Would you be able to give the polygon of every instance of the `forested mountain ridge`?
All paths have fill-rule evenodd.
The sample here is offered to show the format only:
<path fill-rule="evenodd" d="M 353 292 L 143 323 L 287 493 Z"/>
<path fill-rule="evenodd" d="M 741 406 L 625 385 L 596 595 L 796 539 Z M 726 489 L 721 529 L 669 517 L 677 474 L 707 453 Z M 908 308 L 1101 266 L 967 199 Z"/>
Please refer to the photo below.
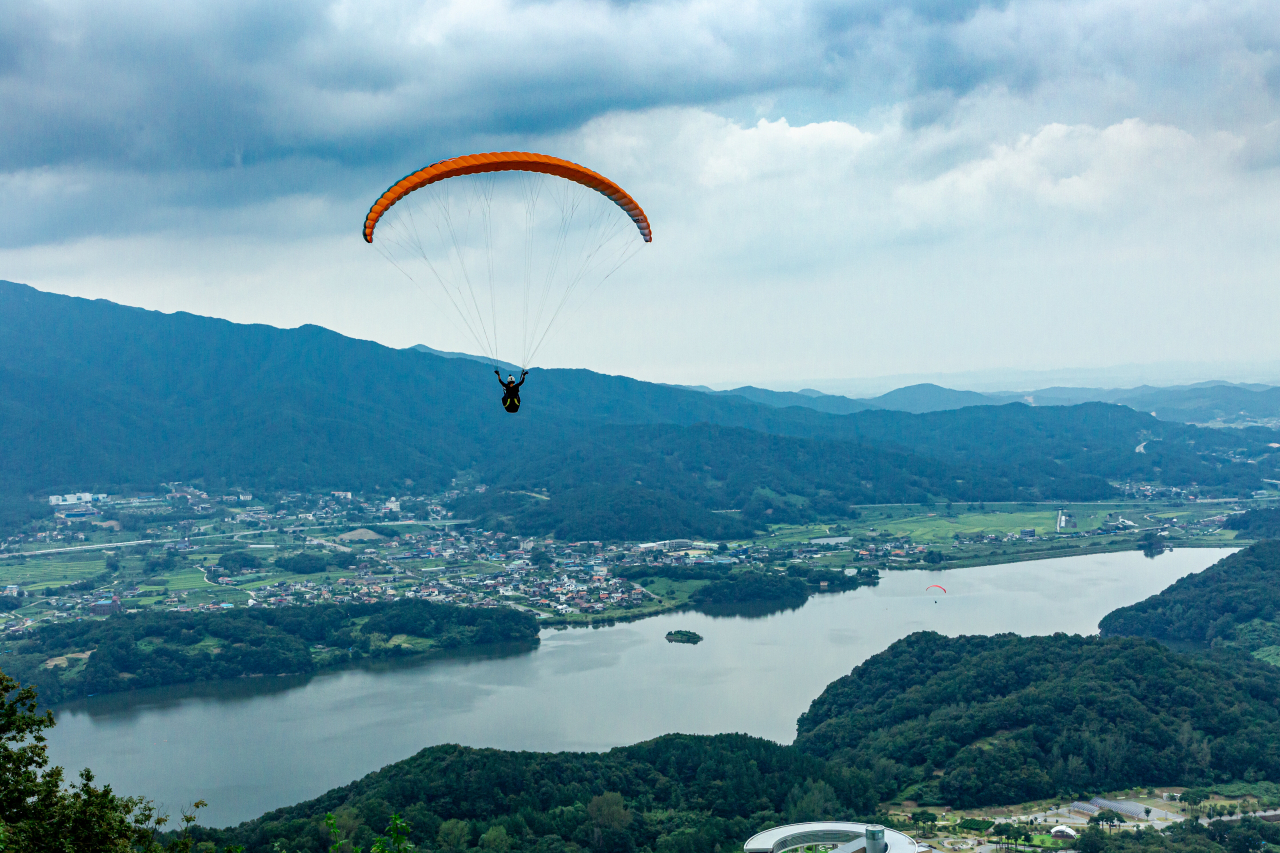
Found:
<path fill-rule="evenodd" d="M 830 441 L 763 434 L 743 429 L 700 424 L 689 427 L 604 425 L 584 432 L 586 439 L 562 448 L 526 448 L 486 478 L 493 488 L 482 494 L 471 494 L 457 505 L 457 511 L 488 524 L 496 518 L 514 518 L 517 527 L 531 525 L 556 532 L 558 538 L 580 538 L 576 504 L 589 502 L 581 489 L 591 489 L 591 500 L 625 500 L 624 492 L 665 494 L 675 524 L 697 512 L 738 510 L 735 516 L 701 524 L 743 530 L 726 536 L 743 536 L 770 523 L 794 523 L 854 515 L 859 504 L 920 503 L 932 499 L 964 501 L 1014 501 L 1048 493 L 1066 501 L 1106 498 L 1116 491 L 1104 480 L 1055 468 L 1026 472 L 962 462 L 946 462 L 864 441 Z M 530 490 L 545 489 L 556 498 L 549 501 L 531 497 Z"/>
<path fill-rule="evenodd" d="M 846 414 L 876 408 L 874 404 L 864 400 L 835 395 L 814 395 L 798 392 L 782 392 L 750 386 L 745 386 L 728 390 L 718 391 L 701 388 L 696 389 L 711 394 L 737 396 L 777 408 L 800 407 L 833 414 Z"/>
<path fill-rule="evenodd" d="M 411 841 L 424 847 L 464 850 L 481 840 L 481 847 L 514 851 L 632 853 L 638 849 L 676 853 L 732 849 L 761 827 L 789 820 L 835 819 L 873 813 L 877 805 L 868 774 L 826 762 L 760 738 L 729 734 L 712 736 L 670 735 L 603 753 L 549 753 L 513 752 L 448 745 L 432 747 L 314 800 L 278 810 L 229 830 L 199 830 L 194 837 L 224 844 L 244 844 L 248 853 L 271 850 L 276 839 L 288 840 L 288 850 L 309 853 L 330 850 L 321 819 L 327 812 L 338 816 L 345 835 L 360 847 L 397 812 L 412 825 Z"/>
<path fill-rule="evenodd" d="M 1055 635 L 1050 637 L 974 636 L 951 638 L 923 631 L 896 643 L 827 687 L 798 722 L 798 749 L 872 770 L 882 797 L 912 786 L 911 799 L 963 808 L 1146 785 L 1195 785 L 1230 779 L 1280 779 L 1280 670 L 1241 653 L 1227 650 L 1210 657 L 1180 654 L 1152 640 Z"/>
<path fill-rule="evenodd" d="M 1150 637 L 1162 641 L 1204 647 L 1222 645 L 1238 647 L 1272 663 L 1280 663 L 1280 541 L 1263 541 L 1227 557 L 1202 572 L 1187 575 L 1159 593 L 1133 605 L 1112 611 L 1098 623 L 1102 636 L 1129 636 Z M 1274 509 L 1245 513 L 1240 526 L 1250 533 L 1249 516 L 1270 522 L 1277 513 Z"/>
<path fill-rule="evenodd" d="M 411 350 L 394 350 L 311 326 L 285 330 L 49 294 L 0 281 L 0 443 L 0 500 L 11 513 L 34 507 L 28 496 L 87 489 L 106 491 L 170 480 L 199 481 L 209 488 L 439 490 L 461 471 L 497 484 L 489 499 L 510 506 L 481 508 L 545 530 L 571 529 L 584 538 L 611 538 L 629 508 L 661 502 L 693 533 L 710 536 L 735 526 L 714 517 L 716 510 L 735 509 L 751 515 L 820 516 L 868 501 L 1057 499 L 1076 500 L 1111 496 L 1109 481 L 1136 479 L 1240 493 L 1275 472 L 1270 431 L 1210 431 L 1166 423 L 1122 407 L 1101 404 L 1073 407 L 986 406 L 921 415 L 879 410 L 837 415 L 793 407 L 785 408 L 580 370 L 534 370 L 525 388 L 525 406 L 516 418 L 500 410 L 498 384 L 483 363 Z M 544 488 L 559 507 L 531 507 L 512 495 Z M 650 525 L 630 528 L 641 538 L 665 532 Z"/>
<path fill-rule="evenodd" d="M 872 407 L 920 414 L 968 407 L 997 405 L 1003 402 L 973 391 L 948 389 L 931 383 L 922 383 L 896 389 L 879 396 L 865 400 Z"/>

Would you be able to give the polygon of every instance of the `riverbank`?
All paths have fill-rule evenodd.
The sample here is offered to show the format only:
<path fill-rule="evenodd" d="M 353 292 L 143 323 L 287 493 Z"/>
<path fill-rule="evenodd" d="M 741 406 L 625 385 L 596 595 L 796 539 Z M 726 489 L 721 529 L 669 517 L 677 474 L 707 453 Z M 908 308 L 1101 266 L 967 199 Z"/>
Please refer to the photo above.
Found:
<path fill-rule="evenodd" d="M 796 720 L 825 686 L 897 639 L 930 629 L 946 635 L 1092 633 L 1104 614 L 1157 593 L 1179 578 L 1212 564 L 1221 554 L 1187 548 L 1149 560 L 1137 551 L 1038 561 L 1025 567 L 1003 566 L 885 573 L 879 584 L 844 593 L 815 595 L 801 608 L 753 618 L 684 611 L 590 630 L 543 630 L 539 647 L 528 653 L 420 661 L 406 660 L 317 674 L 298 684 L 287 679 L 248 679 L 97 697 L 60 709 L 50 740 L 51 758 L 73 773 L 86 765 L 119 793 L 153 795 L 174 808 L 202 797 L 211 804 L 200 820 L 208 825 L 229 825 L 320 794 L 434 744 L 451 743 L 511 750 L 598 752 L 676 731 L 698 734 L 738 731 L 786 744 L 794 740 Z M 668 643 L 664 635 L 673 630 L 693 630 L 705 640 L 694 646 Z M 935 581 L 950 590 L 945 598 L 924 590 Z"/>

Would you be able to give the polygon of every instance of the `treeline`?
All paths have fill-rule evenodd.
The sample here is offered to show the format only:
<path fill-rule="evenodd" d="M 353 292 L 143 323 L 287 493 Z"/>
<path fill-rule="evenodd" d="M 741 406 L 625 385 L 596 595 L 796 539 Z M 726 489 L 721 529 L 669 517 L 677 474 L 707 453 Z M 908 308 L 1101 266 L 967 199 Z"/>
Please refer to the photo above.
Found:
<path fill-rule="evenodd" d="M 87 695 L 174 684 L 249 676 L 304 673 L 363 657 L 383 657 L 417 653 L 419 648 L 387 642 L 398 635 L 429 640 L 431 648 L 448 649 L 495 643 L 537 644 L 539 630 L 533 615 L 508 608 L 472 608 L 415 600 L 364 604 L 324 604 L 312 607 L 238 608 L 220 612 L 141 612 L 47 626 L 9 645 L 14 654 L 5 656 L 5 670 L 22 682 L 36 685 L 45 701 L 51 704 Z M 78 658 L 67 659 L 64 666 L 46 666 L 51 659 L 92 651 L 81 666 Z M 318 659 L 311 648 L 317 644 L 328 648 Z"/>
<path fill-rule="evenodd" d="M 364 848 L 398 813 L 410 824 L 410 840 L 424 849 L 459 851 L 474 847 L 507 853 L 574 853 L 578 851 L 688 853 L 734 849 L 756 831 L 785 822 L 874 815 L 878 804 L 869 774 L 762 739 L 743 735 L 672 735 L 603 753 L 556 753 L 512 752 L 447 745 L 433 747 L 311 801 L 275 811 L 233 829 L 219 830 L 197 829 L 194 838 L 222 845 L 243 844 L 248 853 L 267 853 L 278 840 L 297 853 L 329 851 L 329 835 L 322 822 L 327 813 L 334 814 L 343 837 Z"/>
<path fill-rule="evenodd" d="M 1264 541 L 1230 555 L 1201 572 L 1187 575 L 1159 593 L 1133 605 L 1112 611 L 1098 623 L 1103 636 L 1127 636 L 1150 637 L 1164 641 L 1199 645 L 1226 644 L 1241 645 L 1251 652 L 1263 647 L 1280 644 L 1280 627 L 1276 621 L 1280 611 L 1280 542 Z"/>
<path fill-rule="evenodd" d="M 1232 515 L 1224 523 L 1223 528 L 1239 531 L 1243 537 L 1255 539 L 1280 539 L 1280 509 L 1255 509 Z"/>
<path fill-rule="evenodd" d="M 783 608 L 800 607 L 813 593 L 843 591 L 878 583 L 878 574 L 850 575 L 839 572 L 804 566 L 792 565 L 785 572 L 748 570 L 735 572 L 719 578 L 695 591 L 690 600 L 698 609 L 711 612 L 737 605 L 768 604 Z"/>
<path fill-rule="evenodd" d="M 580 483 L 541 499 L 522 491 L 492 488 L 483 493 L 467 493 L 450 506 L 455 517 L 473 519 L 484 528 L 513 533 L 546 532 L 563 541 L 601 540 L 608 541 L 638 541 L 675 538 L 706 538 L 716 540 L 750 538 L 755 528 L 734 514 L 714 512 L 706 506 L 669 492 L 637 485 Z"/>
<path fill-rule="evenodd" d="M 980 636 L 949 638 L 925 631 L 901 640 L 830 685 L 799 720 L 797 746 L 805 752 L 871 770 L 880 797 L 888 798 L 909 788 L 912 800 L 967 808 L 1147 785 L 1195 785 L 1235 779 L 1280 781 L 1280 669 L 1229 649 L 1209 657 L 1179 654 L 1152 640 L 1055 635 L 1050 637 Z"/>
<path fill-rule="evenodd" d="M 1237 821 L 1216 820 L 1206 825 L 1190 820 L 1179 821 L 1161 832 L 1150 827 L 1112 833 L 1105 832 L 1097 826 L 1089 826 L 1074 842 L 1074 848 L 1081 853 L 1256 853 L 1271 845 L 1280 844 L 1280 825 L 1252 817 L 1245 817 Z"/>
<path fill-rule="evenodd" d="M 713 609 L 742 604 L 769 604 L 781 607 L 798 607 L 804 604 L 809 596 L 809 587 L 803 580 L 773 572 L 746 571 L 736 573 L 697 589 L 691 597 L 691 602 L 700 609 Z"/>
<path fill-rule="evenodd" d="M 316 574 L 335 568 L 346 569 L 355 565 L 360 559 L 352 552 L 325 552 L 304 550 L 290 556 L 277 558 L 274 562 L 275 569 L 297 574 Z M 219 555 L 217 565 L 205 570 L 207 577 L 214 578 L 228 575 L 232 573 L 263 568 L 265 564 L 257 554 L 245 550 L 237 549 Z"/>

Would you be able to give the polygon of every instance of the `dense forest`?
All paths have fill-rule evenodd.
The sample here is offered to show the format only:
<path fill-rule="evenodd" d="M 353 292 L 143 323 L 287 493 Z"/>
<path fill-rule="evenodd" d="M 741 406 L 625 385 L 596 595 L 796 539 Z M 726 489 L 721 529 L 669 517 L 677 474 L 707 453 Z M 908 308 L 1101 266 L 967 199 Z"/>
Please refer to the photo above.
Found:
<path fill-rule="evenodd" d="M 36 630 L 22 640 L 6 643 L 5 671 L 22 682 L 35 685 L 49 704 L 82 696 L 171 684 L 259 675 L 303 674 L 366 657 L 389 657 L 482 644 L 517 643 L 532 646 L 538 642 L 538 628 L 534 616 L 508 608 L 473 608 L 414 600 L 365 604 L 336 604 L 268 609 L 235 608 L 224 612 L 144 612 L 112 615 L 106 619 L 59 623 Z"/>
<path fill-rule="evenodd" d="M 312 801 L 275 811 L 230 830 L 199 830 L 195 838 L 245 846 L 249 853 L 266 853 L 278 839 L 287 841 L 287 850 L 309 853 L 329 850 L 322 817 L 333 812 L 344 835 L 362 847 L 388 824 L 393 812 L 401 815 L 411 824 L 411 841 L 430 849 L 461 851 L 470 847 L 506 851 L 631 853 L 645 849 L 659 853 L 702 853 L 731 850 L 761 828 L 787 821 L 848 818 L 874 814 L 877 804 L 869 774 L 761 739 L 744 735 L 670 736 L 604 753 L 554 753 L 512 752 L 447 745 L 435 746 Z"/>
<path fill-rule="evenodd" d="M 781 575 L 775 572 L 748 571 L 735 573 L 727 577 L 713 581 L 695 592 L 690 600 L 700 609 L 712 611 L 730 605 L 765 603 L 782 607 L 799 607 L 806 602 L 810 594 L 808 585 L 803 579 Z"/>
<path fill-rule="evenodd" d="M 1191 821 L 1175 823 L 1164 831 L 1140 828 L 1115 833 L 1107 832 L 1096 826 L 1088 827 L 1075 842 L 1073 847 L 1080 853 L 1256 853 L 1270 845 L 1280 844 L 1280 825 L 1251 817 L 1245 817 L 1238 821 L 1215 820 L 1207 825 Z"/>
<path fill-rule="evenodd" d="M 1061 471 L 1014 477 L 997 468 L 957 460 L 945 462 L 863 440 L 838 441 L 764 434 L 746 429 L 703 424 L 691 426 L 599 426 L 569 446 L 529 447 L 484 476 L 491 488 L 483 494 L 471 494 L 454 507 L 456 515 L 477 519 L 488 527 L 549 530 L 570 541 L 596 532 L 602 538 L 632 540 L 706 534 L 699 531 L 714 530 L 713 538 L 742 538 L 770 524 L 811 522 L 823 518 L 856 518 L 858 505 L 884 503 L 923 503 L 931 500 L 1010 501 L 1039 496 L 1042 489 L 1064 500 L 1089 500 L 1115 496 L 1116 490 L 1101 478 Z M 720 517 L 709 511 L 735 511 Z M 544 497 L 535 497 L 535 490 L 547 490 Z"/>
<path fill-rule="evenodd" d="M 12 524 L 49 510 L 32 496 L 83 489 L 111 492 L 173 480 L 197 482 L 214 491 L 234 486 L 256 489 L 440 491 L 461 471 L 496 486 L 469 511 L 523 533 L 552 532 L 565 538 L 736 537 L 765 522 L 846 516 L 858 503 L 945 500 L 1095 499 L 1115 494 L 1111 483 L 1133 479 L 1238 495 L 1260 487 L 1262 477 L 1280 478 L 1272 430 L 1201 430 L 1110 404 L 1032 407 L 1015 403 L 922 414 L 872 410 L 840 415 L 572 370 L 534 370 L 525 387 L 525 406 L 515 419 L 501 411 L 492 374 L 478 362 L 412 350 L 394 350 L 313 327 L 288 330 L 137 309 L 52 294 L 0 281 L 0 470 L 0 523 Z M 674 533 L 657 523 L 670 517 Z"/>
<path fill-rule="evenodd" d="M 1159 593 L 1133 605 L 1112 611 L 1098 624 L 1102 635 L 1151 637 L 1162 641 L 1199 646 L 1220 645 L 1237 646 L 1268 659 L 1275 657 L 1272 651 L 1280 642 L 1280 541 L 1263 541 L 1230 555 L 1201 572 L 1187 575 Z M 1246 513 L 1241 516 L 1244 530 L 1251 531 L 1270 523 L 1270 510 L 1258 514 Z"/>
<path fill-rule="evenodd" d="M 1280 509 L 1253 509 L 1230 516 L 1223 525 L 1225 528 L 1239 531 L 1243 537 L 1255 539 L 1280 539 Z"/>
<path fill-rule="evenodd" d="M 1190 785 L 1235 779 L 1280 781 L 1280 669 L 1229 649 L 1207 657 L 1180 654 L 1152 640 L 1055 635 L 1050 637 L 978 636 L 951 638 L 923 631 L 896 643 L 827 687 L 799 720 L 797 746 L 805 752 L 872 770 L 879 795 L 886 798 L 909 788 L 912 799 L 963 808 L 1142 785 Z"/>

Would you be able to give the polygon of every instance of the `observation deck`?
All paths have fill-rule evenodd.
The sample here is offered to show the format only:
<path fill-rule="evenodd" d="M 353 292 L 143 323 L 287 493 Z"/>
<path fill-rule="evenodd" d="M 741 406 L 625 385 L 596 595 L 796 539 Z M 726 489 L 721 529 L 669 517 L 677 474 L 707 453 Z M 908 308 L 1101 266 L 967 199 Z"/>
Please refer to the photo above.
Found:
<path fill-rule="evenodd" d="M 776 827 L 757 834 L 744 843 L 744 853 L 778 853 L 809 845 L 835 845 L 834 853 L 917 853 L 917 843 L 905 834 L 876 825 L 846 822 L 809 822 Z"/>

